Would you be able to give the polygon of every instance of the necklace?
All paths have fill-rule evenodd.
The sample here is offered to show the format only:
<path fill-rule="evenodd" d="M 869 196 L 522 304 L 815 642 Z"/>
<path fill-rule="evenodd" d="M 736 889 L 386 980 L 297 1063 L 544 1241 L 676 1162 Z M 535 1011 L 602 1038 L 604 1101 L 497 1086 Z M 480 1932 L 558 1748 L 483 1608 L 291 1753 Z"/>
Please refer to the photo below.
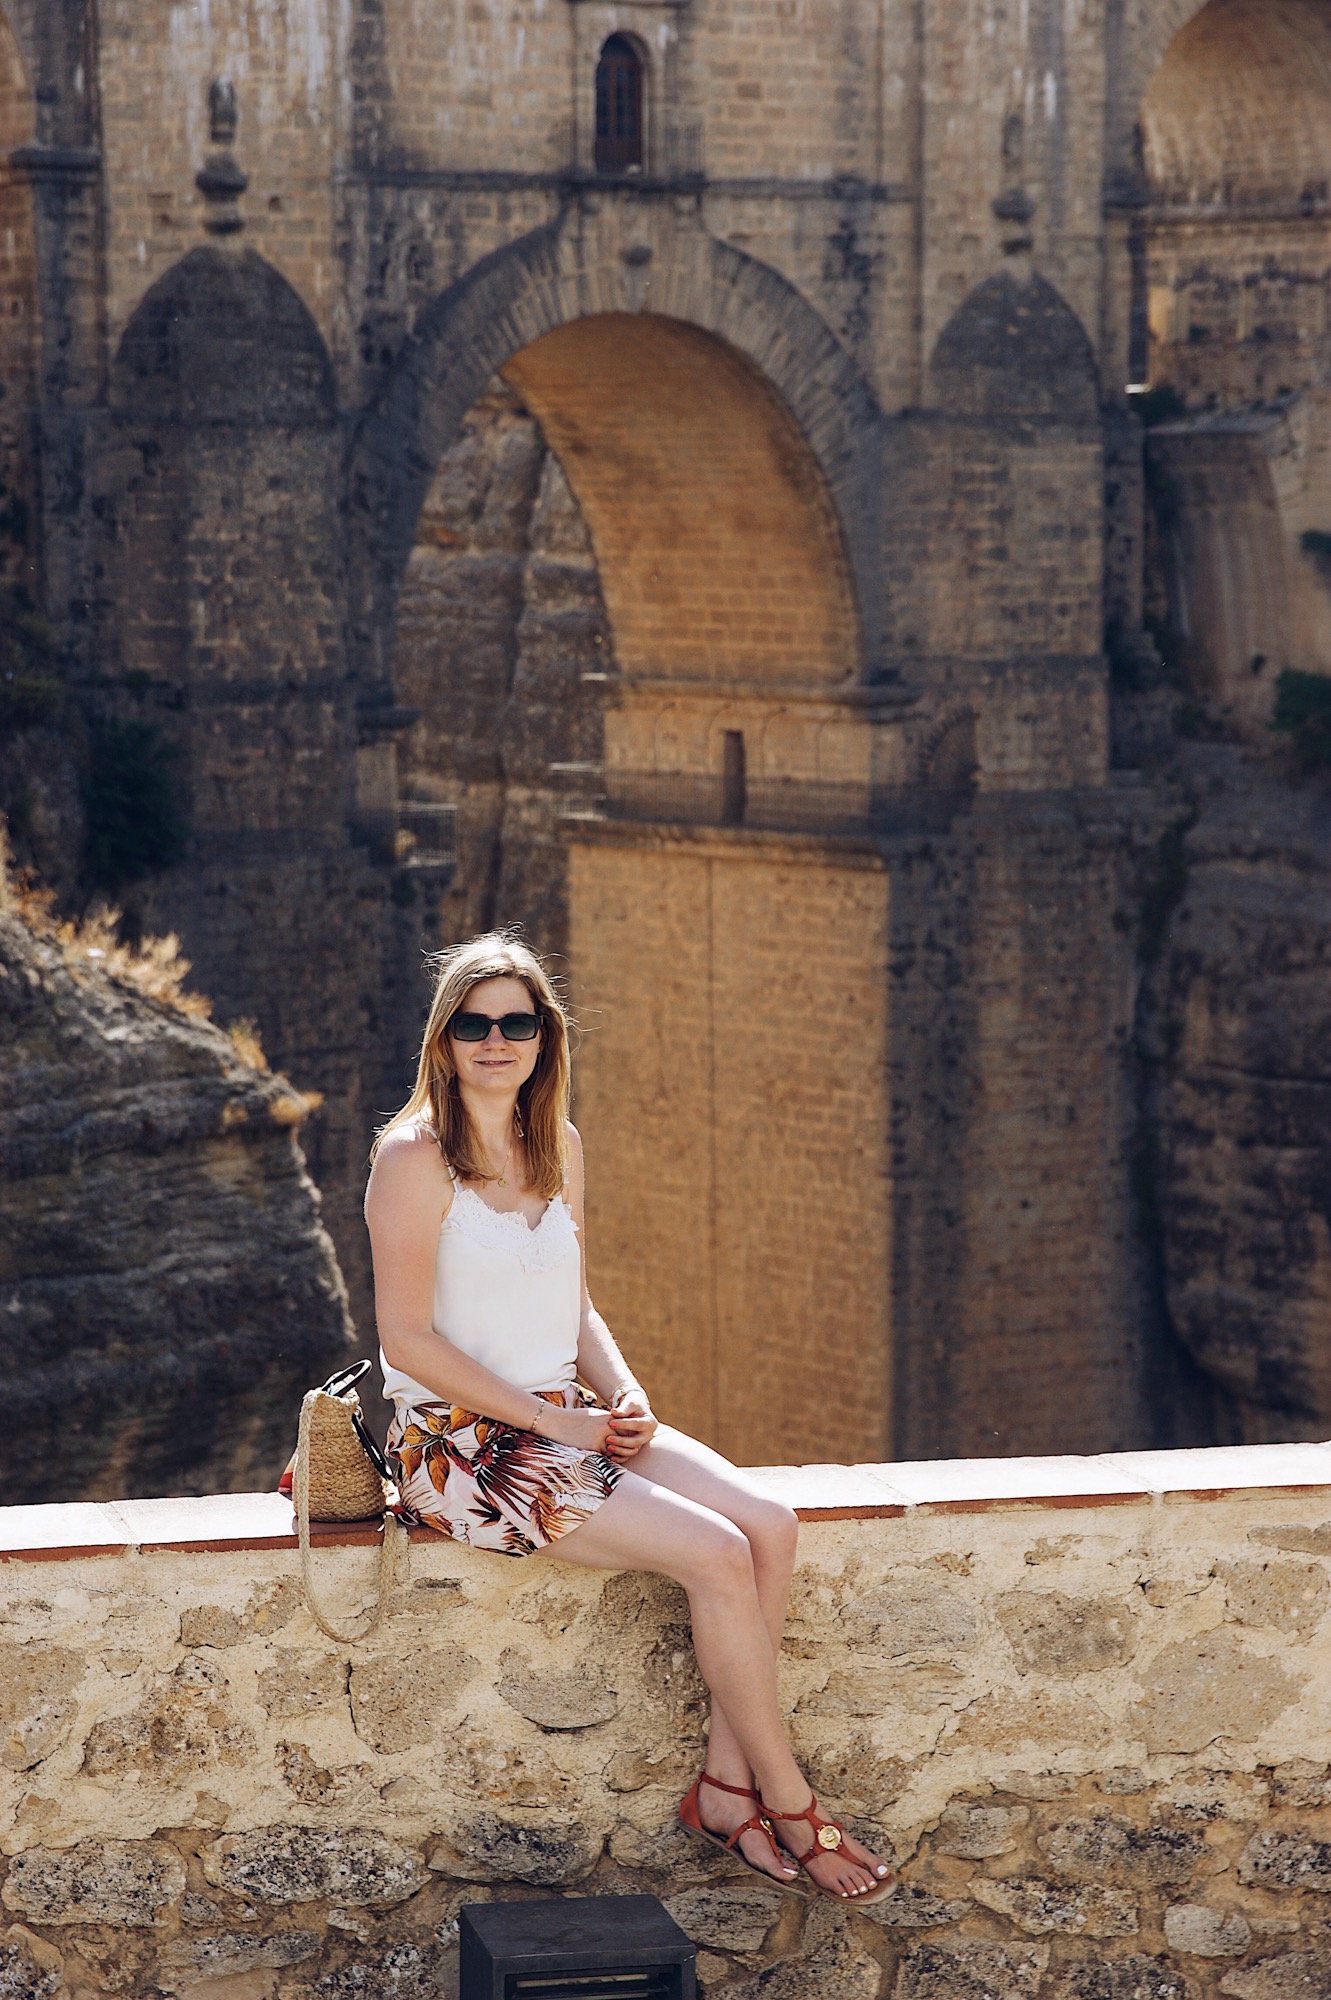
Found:
<path fill-rule="evenodd" d="M 510 1136 L 508 1145 L 500 1171 L 496 1179 L 497 1184 L 500 1188 L 507 1186 L 506 1174 L 514 1143 L 514 1133 L 510 1129 Z"/>

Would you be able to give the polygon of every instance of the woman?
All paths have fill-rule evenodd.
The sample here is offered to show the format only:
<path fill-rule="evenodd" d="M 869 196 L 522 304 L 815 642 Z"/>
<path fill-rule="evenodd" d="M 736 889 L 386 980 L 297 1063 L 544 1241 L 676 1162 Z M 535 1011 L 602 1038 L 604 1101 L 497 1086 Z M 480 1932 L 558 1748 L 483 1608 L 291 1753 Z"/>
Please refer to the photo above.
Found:
<path fill-rule="evenodd" d="M 397 1409 L 388 1440 L 405 1507 L 421 1521 L 473 1546 L 612 1570 L 653 1569 L 679 1581 L 689 1596 L 697 1661 L 714 1699 L 705 1768 L 679 1809 L 683 1823 L 786 1886 L 804 1872 L 814 1888 L 845 1901 L 876 1901 L 895 1885 L 890 1868 L 819 1812 L 787 1743 L 778 1707 L 776 1665 L 797 1538 L 797 1519 L 711 1449 L 659 1423 L 586 1290 L 581 1140 L 568 1119 L 569 1069 L 566 1018 L 545 971 L 530 949 L 503 935 L 488 935 L 443 954 L 412 1097 L 378 1137 L 367 1196 L 385 1389 Z"/>

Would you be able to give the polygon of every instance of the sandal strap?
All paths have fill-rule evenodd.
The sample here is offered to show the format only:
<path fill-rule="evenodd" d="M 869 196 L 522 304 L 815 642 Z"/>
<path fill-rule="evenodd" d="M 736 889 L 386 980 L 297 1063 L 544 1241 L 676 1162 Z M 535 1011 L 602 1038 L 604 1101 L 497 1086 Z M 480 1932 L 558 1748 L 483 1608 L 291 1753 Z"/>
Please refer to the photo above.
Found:
<path fill-rule="evenodd" d="M 758 1831 L 764 1834 L 776 1855 L 780 1857 L 783 1852 L 776 1840 L 770 1823 L 762 1814 L 749 1817 L 724 1843 L 727 1848 L 735 1848 L 744 1834 L 751 1831 Z"/>
<path fill-rule="evenodd" d="M 717 1780 L 704 1770 L 700 1775 L 699 1782 L 733 1795 L 758 1800 L 759 1796 L 757 1792 L 751 1788 L 735 1787 Z"/>
<path fill-rule="evenodd" d="M 814 1841 L 806 1852 L 792 1857 L 802 1866 L 807 1867 L 810 1861 L 840 1849 L 843 1844 L 845 1831 L 839 1821 L 818 1815 L 816 1796 L 812 1796 L 809 1806 L 799 1812 L 780 1812 L 763 1803 L 763 1813 L 772 1821 L 806 1821 L 816 1833 Z"/>

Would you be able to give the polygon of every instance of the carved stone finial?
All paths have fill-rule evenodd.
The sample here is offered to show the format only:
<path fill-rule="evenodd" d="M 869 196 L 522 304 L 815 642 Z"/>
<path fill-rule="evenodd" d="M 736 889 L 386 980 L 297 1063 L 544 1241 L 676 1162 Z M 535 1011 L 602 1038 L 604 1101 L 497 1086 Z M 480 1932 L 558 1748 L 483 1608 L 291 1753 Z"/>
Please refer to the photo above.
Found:
<path fill-rule="evenodd" d="M 229 77 L 217 77 L 210 83 L 208 96 L 211 139 L 214 145 L 230 146 L 234 142 L 238 121 L 238 106 L 236 88 Z"/>
<path fill-rule="evenodd" d="M 1000 245 L 1006 255 L 1017 255 L 1029 251 L 1033 246 L 1030 224 L 1035 212 L 1036 202 L 1022 186 L 1012 186 L 1000 193 L 991 203 L 993 214 L 1008 227 Z"/>
<path fill-rule="evenodd" d="M 205 198 L 204 228 L 211 234 L 224 236 L 240 232 L 245 225 L 237 203 L 248 185 L 248 177 L 240 167 L 230 149 L 238 126 L 238 106 L 236 88 L 229 78 L 219 77 L 210 82 L 208 97 L 211 141 L 219 149 L 209 154 L 202 169 L 196 176 L 196 185 Z"/>

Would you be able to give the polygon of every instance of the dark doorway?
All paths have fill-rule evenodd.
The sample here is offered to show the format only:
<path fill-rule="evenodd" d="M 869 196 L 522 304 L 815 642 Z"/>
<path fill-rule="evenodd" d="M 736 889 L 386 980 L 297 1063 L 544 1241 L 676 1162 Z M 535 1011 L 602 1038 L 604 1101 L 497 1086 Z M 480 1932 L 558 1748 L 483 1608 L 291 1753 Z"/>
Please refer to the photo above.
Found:
<path fill-rule="evenodd" d="M 596 72 L 596 107 L 595 166 L 598 173 L 618 175 L 643 166 L 643 74 L 641 60 L 629 39 L 619 34 L 610 37 L 602 48 Z"/>

